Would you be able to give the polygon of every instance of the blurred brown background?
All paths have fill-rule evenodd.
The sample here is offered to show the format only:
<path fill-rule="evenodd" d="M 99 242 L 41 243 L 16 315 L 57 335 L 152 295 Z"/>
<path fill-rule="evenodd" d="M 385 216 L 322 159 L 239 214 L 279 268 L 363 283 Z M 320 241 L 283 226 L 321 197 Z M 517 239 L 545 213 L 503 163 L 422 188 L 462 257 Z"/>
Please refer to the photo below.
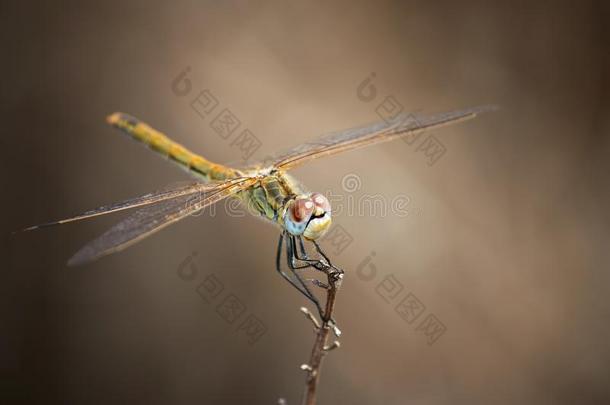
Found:
<path fill-rule="evenodd" d="M 610 402 L 610 280 L 608 234 L 610 128 L 608 6 L 600 2 L 378 2 L 104 2 L 2 2 L 0 29 L 2 33 L 3 266 L 0 365 L 3 397 L 12 403 L 275 404 L 280 397 L 299 404 L 305 375 L 297 367 L 307 360 L 313 339 L 310 326 L 297 309 L 306 302 L 273 271 L 277 230 L 250 217 L 234 218 L 223 212 L 186 219 L 124 252 L 83 267 L 67 268 L 64 263 L 77 249 L 124 216 L 118 215 L 31 233 L 11 235 L 11 231 L 154 190 L 187 176 L 165 161 L 107 127 L 103 117 L 116 110 L 130 112 L 219 163 L 240 160 L 240 150 L 213 132 L 209 118 L 201 119 L 188 104 L 198 90 L 209 89 L 263 143 L 255 158 L 327 132 L 379 120 L 374 108 L 390 94 L 408 110 L 438 111 L 489 103 L 501 105 L 501 111 L 434 133 L 447 152 L 432 166 L 421 151 L 400 141 L 311 163 L 294 172 L 309 188 L 346 195 L 341 184 L 346 175 L 356 175 L 362 187 L 349 194 L 357 199 L 369 194 L 410 197 L 408 217 L 336 215 L 334 219 L 354 240 L 340 253 L 330 255 L 348 272 L 338 303 L 337 316 L 344 333 L 341 349 L 326 358 L 320 395 L 320 404 L 598 404 Z M 265 324 L 267 331 L 253 346 L 237 325 L 228 323 L 196 293 L 198 284 L 213 273 L 247 308 Z M 425 312 L 409 325 L 393 307 L 410 291 L 425 307 Z M 431 313 L 447 328 L 433 345 L 417 326 Z M 405 287 L 398 298 L 386 304 L 377 286 L 390 274 Z M 193 94 L 180 98 L 172 92 L 171 81 L 188 65 Z M 374 71 L 377 99 L 365 103 L 356 96 L 357 86 Z M 178 276 L 178 267 L 192 255 L 197 279 L 188 282 Z M 378 271 L 370 282 L 358 275 L 366 260 Z"/>

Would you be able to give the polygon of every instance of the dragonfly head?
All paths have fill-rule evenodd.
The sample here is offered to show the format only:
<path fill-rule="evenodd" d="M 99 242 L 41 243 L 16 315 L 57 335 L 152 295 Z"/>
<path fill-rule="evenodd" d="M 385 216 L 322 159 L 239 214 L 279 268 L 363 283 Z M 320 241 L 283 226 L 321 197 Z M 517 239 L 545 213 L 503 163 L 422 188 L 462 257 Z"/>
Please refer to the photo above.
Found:
<path fill-rule="evenodd" d="M 296 236 L 303 235 L 306 239 L 314 240 L 324 235 L 329 228 L 331 223 L 331 207 L 327 198 L 322 193 L 313 193 L 308 195 L 300 195 L 289 201 L 286 205 L 286 209 L 284 215 L 284 225 L 286 230 L 291 234 Z"/>

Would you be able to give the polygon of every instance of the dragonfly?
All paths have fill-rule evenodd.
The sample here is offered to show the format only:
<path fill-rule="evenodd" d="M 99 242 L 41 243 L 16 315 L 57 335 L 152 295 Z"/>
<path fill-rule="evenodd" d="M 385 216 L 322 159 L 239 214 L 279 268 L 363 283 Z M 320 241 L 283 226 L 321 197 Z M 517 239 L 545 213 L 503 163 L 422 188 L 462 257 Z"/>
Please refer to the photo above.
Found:
<path fill-rule="evenodd" d="M 318 242 L 330 228 L 332 207 L 323 193 L 307 191 L 304 185 L 288 173 L 291 169 L 316 159 L 409 136 L 416 136 L 425 131 L 471 119 L 482 113 L 493 110 L 494 106 L 481 106 L 459 110 L 430 114 L 414 113 L 400 115 L 396 118 L 328 134 L 274 155 L 270 159 L 240 168 L 215 163 L 191 151 L 135 117 L 117 111 L 106 118 L 108 123 L 189 172 L 196 180 L 190 183 L 170 186 L 138 197 L 100 207 L 69 218 L 29 227 L 26 231 L 73 222 L 120 211 L 138 208 L 135 212 L 86 245 L 69 259 L 68 265 L 80 265 L 122 250 L 168 226 L 227 198 L 238 198 L 249 212 L 278 227 L 280 231 L 276 257 L 276 269 L 280 275 L 315 305 L 322 315 L 321 305 L 303 275 L 303 270 L 312 268 L 322 271 L 332 268 L 338 270 L 323 251 Z M 305 242 L 310 242 L 315 248 L 315 258 L 306 249 Z M 282 265 L 284 253 L 288 270 Z"/>

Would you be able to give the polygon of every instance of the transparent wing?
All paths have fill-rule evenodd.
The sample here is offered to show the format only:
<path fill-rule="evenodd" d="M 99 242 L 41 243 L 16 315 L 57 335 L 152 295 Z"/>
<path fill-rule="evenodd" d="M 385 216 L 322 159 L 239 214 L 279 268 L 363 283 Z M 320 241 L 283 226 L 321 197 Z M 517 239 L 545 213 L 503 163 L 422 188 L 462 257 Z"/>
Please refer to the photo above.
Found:
<path fill-rule="evenodd" d="M 88 244 L 80 250 L 68 261 L 68 265 L 77 265 L 92 261 L 102 256 L 119 251 L 139 241 L 165 227 L 181 219 L 240 191 L 250 186 L 257 181 L 253 178 L 244 178 L 237 180 L 231 180 L 195 193 L 183 195 L 142 208 L 111 228 L 99 237 Z"/>
<path fill-rule="evenodd" d="M 123 201 L 103 206 L 97 208 L 69 218 L 60 220 L 37 225 L 26 228 L 22 231 L 28 231 L 45 227 L 63 224 L 93 217 L 147 205 L 174 198 L 212 190 L 218 186 L 218 183 L 206 184 L 199 182 L 192 182 L 186 183 L 182 182 L 180 183 L 171 185 L 163 189 L 150 193 Z M 243 178 L 237 178 L 230 181 L 238 181 Z"/>
<path fill-rule="evenodd" d="M 482 106 L 473 108 L 433 114 L 403 114 L 390 122 L 382 122 L 329 134 L 321 137 L 316 140 L 294 147 L 252 167 L 273 166 L 279 169 L 289 169 L 308 161 L 321 157 L 336 154 L 341 152 L 396 139 L 396 138 L 447 125 L 473 118 L 479 114 L 485 112 L 495 110 L 495 106 Z"/>

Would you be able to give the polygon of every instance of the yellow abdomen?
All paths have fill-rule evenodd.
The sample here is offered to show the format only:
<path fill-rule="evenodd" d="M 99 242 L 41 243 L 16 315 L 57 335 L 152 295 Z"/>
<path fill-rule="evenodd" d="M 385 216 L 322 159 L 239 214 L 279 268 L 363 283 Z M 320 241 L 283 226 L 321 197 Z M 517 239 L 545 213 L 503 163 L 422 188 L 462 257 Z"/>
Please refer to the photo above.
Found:
<path fill-rule="evenodd" d="M 181 145 L 175 142 L 162 133 L 152 128 L 145 123 L 127 114 L 118 112 L 109 116 L 107 120 L 110 124 L 151 148 L 153 150 L 170 159 L 189 172 L 206 181 L 219 181 L 239 176 L 241 174 L 237 170 L 218 164 L 209 161 L 201 156 L 190 151 Z"/>

